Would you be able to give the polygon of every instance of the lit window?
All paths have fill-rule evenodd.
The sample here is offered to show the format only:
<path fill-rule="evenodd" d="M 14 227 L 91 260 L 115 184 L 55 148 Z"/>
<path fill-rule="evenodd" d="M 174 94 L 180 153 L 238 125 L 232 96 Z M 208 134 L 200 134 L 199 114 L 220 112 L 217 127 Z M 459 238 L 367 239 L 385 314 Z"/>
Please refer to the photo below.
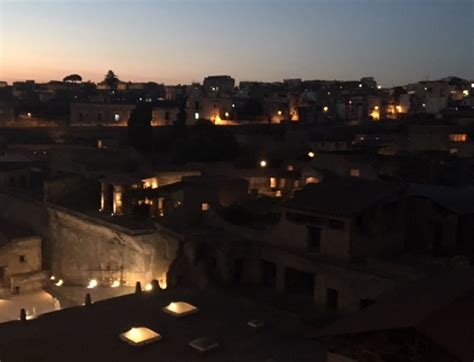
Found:
<path fill-rule="evenodd" d="M 467 140 L 467 134 L 450 134 L 449 136 L 449 140 L 452 142 L 466 142 Z"/>
<path fill-rule="evenodd" d="M 292 165 L 288 165 L 287 167 L 287 171 L 294 171 L 294 166 Z"/>
<path fill-rule="evenodd" d="M 185 302 L 173 302 L 163 308 L 164 312 L 172 315 L 178 317 L 182 317 L 187 316 L 196 313 L 200 310 L 195 306 Z"/>
<path fill-rule="evenodd" d="M 209 203 L 202 203 L 201 206 L 201 210 L 204 211 L 208 211 L 210 207 Z"/>
<path fill-rule="evenodd" d="M 360 171 L 361 170 L 357 169 L 354 168 L 350 170 L 350 176 L 353 177 L 360 177 Z"/>
<path fill-rule="evenodd" d="M 272 177 L 270 179 L 270 187 L 272 188 L 276 188 L 277 186 L 277 182 L 276 178 Z"/>
<path fill-rule="evenodd" d="M 275 194 L 276 197 L 282 197 L 282 193 L 281 190 L 277 190 Z"/>
<path fill-rule="evenodd" d="M 200 115 L 197 111 L 194 116 L 196 121 L 197 120 L 200 118 Z"/>
<path fill-rule="evenodd" d="M 465 97 L 469 96 L 469 90 L 463 90 L 463 94 Z"/>
<path fill-rule="evenodd" d="M 161 339 L 161 335 L 154 331 L 148 328 L 144 327 L 140 327 L 136 328 L 132 328 L 128 331 L 124 333 L 120 334 L 120 338 L 124 341 L 133 346 L 139 347 L 147 344 L 152 343 Z"/>
<path fill-rule="evenodd" d="M 116 122 L 120 121 L 120 114 L 116 113 L 114 115 L 114 121 Z"/>

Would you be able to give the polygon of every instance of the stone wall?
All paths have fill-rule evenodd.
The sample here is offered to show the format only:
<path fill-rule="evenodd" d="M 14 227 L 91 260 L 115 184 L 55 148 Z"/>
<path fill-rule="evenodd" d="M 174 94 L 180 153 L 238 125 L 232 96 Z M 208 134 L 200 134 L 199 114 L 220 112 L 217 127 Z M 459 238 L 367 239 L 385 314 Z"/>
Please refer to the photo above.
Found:
<path fill-rule="evenodd" d="M 101 285 L 109 284 L 113 281 L 121 280 L 132 286 L 139 280 L 143 285 L 154 279 L 162 279 L 166 274 L 171 263 L 174 259 L 178 246 L 178 240 L 162 231 L 148 230 L 133 231 L 57 207 L 49 207 L 49 225 L 51 233 L 52 247 L 52 271 L 57 278 L 63 279 L 65 284 L 76 285 L 86 285 L 91 278 L 97 279 Z"/>

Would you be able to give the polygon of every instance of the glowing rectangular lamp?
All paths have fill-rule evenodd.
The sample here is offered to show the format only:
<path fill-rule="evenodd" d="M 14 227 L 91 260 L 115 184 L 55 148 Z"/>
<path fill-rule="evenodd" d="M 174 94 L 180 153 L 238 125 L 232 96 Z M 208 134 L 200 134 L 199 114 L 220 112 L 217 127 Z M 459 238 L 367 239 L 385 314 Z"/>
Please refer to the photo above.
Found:
<path fill-rule="evenodd" d="M 196 313 L 200 310 L 198 308 L 188 303 L 184 302 L 172 302 L 167 306 L 163 308 L 164 312 L 172 315 L 178 317 L 183 317 L 192 314 Z"/>
<path fill-rule="evenodd" d="M 162 338 L 160 334 L 148 328 L 144 327 L 134 327 L 126 332 L 120 334 L 120 338 L 128 344 L 133 346 L 138 347 L 158 341 Z"/>

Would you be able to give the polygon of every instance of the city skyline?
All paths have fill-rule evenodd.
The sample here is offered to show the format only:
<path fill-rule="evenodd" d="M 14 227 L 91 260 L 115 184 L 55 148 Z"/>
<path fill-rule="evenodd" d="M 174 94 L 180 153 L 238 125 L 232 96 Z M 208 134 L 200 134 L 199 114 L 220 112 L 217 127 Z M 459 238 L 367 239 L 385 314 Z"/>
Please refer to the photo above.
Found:
<path fill-rule="evenodd" d="M 0 0 L 1 53 L 0 60 L 0 80 L 12 81 L 30 79 L 39 81 L 58 80 L 71 73 L 80 73 L 84 80 L 101 81 L 107 70 L 112 69 L 124 81 L 155 81 L 167 84 L 188 84 L 213 74 L 230 74 L 238 80 L 278 81 L 287 78 L 356 80 L 364 76 L 372 76 L 383 86 L 401 85 L 421 80 L 436 79 L 453 75 L 468 79 L 474 78 L 473 65 L 472 2 L 461 0 L 450 2 L 441 0 L 408 2 L 404 0 L 376 2 L 372 0 L 350 1 L 306 1 L 266 0 L 251 2 L 246 0 L 219 2 L 214 0 L 177 2 L 169 0 L 158 3 L 145 0 L 136 2 L 120 1 L 112 6 L 110 1 L 94 2 L 87 0 L 69 2 L 45 0 L 35 2 L 27 1 Z"/>

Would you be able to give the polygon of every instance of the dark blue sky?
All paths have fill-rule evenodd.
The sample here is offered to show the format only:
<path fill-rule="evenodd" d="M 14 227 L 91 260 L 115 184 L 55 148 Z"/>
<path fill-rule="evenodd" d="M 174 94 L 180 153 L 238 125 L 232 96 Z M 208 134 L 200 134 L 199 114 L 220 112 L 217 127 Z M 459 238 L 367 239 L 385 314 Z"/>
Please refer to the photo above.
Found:
<path fill-rule="evenodd" d="M 278 80 L 291 77 L 310 79 L 358 79 L 363 76 L 372 75 L 382 84 L 387 86 L 451 75 L 474 79 L 474 0 L 196 0 L 0 0 L 0 79 L 59 79 L 68 73 L 79 72 L 85 79 L 100 80 L 108 69 L 112 69 L 124 80 L 152 80 L 168 83 L 199 81 L 208 74 L 231 74 L 239 80 Z"/>

